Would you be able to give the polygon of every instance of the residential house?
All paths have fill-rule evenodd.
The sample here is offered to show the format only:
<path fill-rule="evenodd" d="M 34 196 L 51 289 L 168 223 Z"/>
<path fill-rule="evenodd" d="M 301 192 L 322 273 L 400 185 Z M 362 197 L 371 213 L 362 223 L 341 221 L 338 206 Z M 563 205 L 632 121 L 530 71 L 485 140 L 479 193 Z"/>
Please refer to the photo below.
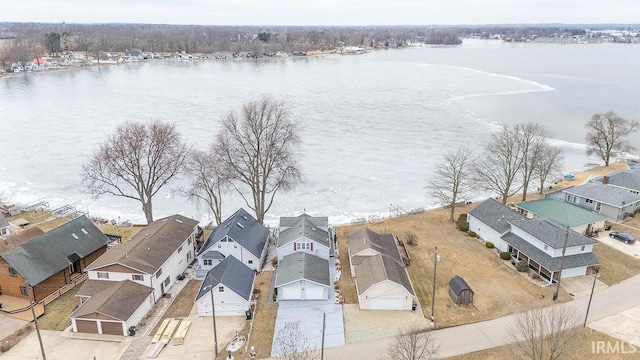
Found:
<path fill-rule="evenodd" d="M 253 270 L 259 271 L 262 267 L 266 252 L 270 234 L 268 229 L 258 221 L 245 210 L 241 208 L 229 217 L 212 232 L 198 253 L 198 265 L 196 271 L 196 278 L 203 278 L 216 264 L 215 258 L 219 258 L 219 254 L 225 257 L 233 256 Z"/>
<path fill-rule="evenodd" d="M 207 273 L 195 299 L 199 316 L 212 316 L 212 294 L 215 304 L 215 316 L 232 316 L 243 315 L 250 309 L 252 292 L 254 287 L 256 272 L 241 262 L 233 256 L 228 256 L 221 262 L 214 267 Z"/>
<path fill-rule="evenodd" d="M 330 273 L 330 259 L 334 254 L 334 238 L 333 229 L 329 228 L 328 217 L 313 217 L 305 213 L 295 217 L 281 217 L 276 240 L 278 267 L 275 274 L 275 292 L 278 300 L 325 300 L 329 298 L 332 284 Z"/>
<path fill-rule="evenodd" d="M 630 169 L 626 170 L 622 170 L 613 172 L 607 175 L 600 176 L 590 181 L 592 182 L 598 182 L 607 185 L 623 189 L 637 195 L 640 194 L 640 168 L 633 168 L 636 164 L 630 163 L 629 165 Z"/>
<path fill-rule="evenodd" d="M 622 220 L 640 208 L 640 195 L 633 193 L 622 188 L 596 182 L 592 182 L 568 188 L 546 195 L 587 209 L 603 215 L 614 220 Z"/>
<path fill-rule="evenodd" d="M 513 259 L 526 261 L 533 271 L 550 283 L 557 282 L 562 269 L 562 278 L 581 276 L 591 274 L 593 266 L 598 265 L 599 261 L 592 252 L 595 241 L 583 235 L 542 218 L 529 219 L 490 198 L 472 210 L 468 214 L 469 230 L 475 232 L 482 239 L 488 242 L 492 242 L 499 251 L 511 253 Z M 567 244 L 563 261 L 563 249 Z"/>
<path fill-rule="evenodd" d="M 360 309 L 377 310 L 412 310 L 415 302 L 415 292 L 413 288 L 399 250 L 397 240 L 394 235 L 389 233 L 381 234 L 367 228 L 363 228 L 348 234 L 348 247 L 351 271 L 355 281 Z"/>
<path fill-rule="evenodd" d="M 92 286 L 93 281 L 120 281 L 129 280 L 153 289 L 151 295 L 154 303 L 175 283 L 178 276 L 184 273 L 195 257 L 195 247 L 196 237 L 199 233 L 198 221 L 176 214 L 155 221 L 144 227 L 129 240 L 123 244 L 116 245 L 89 265 L 86 269 L 89 281 L 83 286 Z"/>
<path fill-rule="evenodd" d="M 545 198 L 521 203 L 515 205 L 517 212 L 530 219 L 537 218 L 544 218 L 549 219 L 564 227 L 568 227 L 579 233 L 590 235 L 594 232 L 604 228 L 607 217 L 597 213 L 569 203 L 552 198 Z"/>
<path fill-rule="evenodd" d="M 9 235 L 11 231 L 10 230 L 10 224 L 6 219 L 3 214 L 0 213 L 0 236 L 3 237 Z"/>
<path fill-rule="evenodd" d="M 4 295 L 16 296 L 20 295 L 21 286 L 25 286 L 23 277 L 13 275 L 16 275 L 15 269 L 10 271 L 9 269 L 14 269 L 0 256 L 0 295 L 3 295 L 3 289 L 7 289 Z M 0 238 L 0 254 L 12 249 L 25 243 L 44 233 L 39 227 L 33 227 L 28 229 L 13 233 Z"/>
<path fill-rule="evenodd" d="M 83 286 L 77 294 L 87 299 L 70 315 L 73 332 L 127 336 L 129 328 L 136 326 L 154 305 L 153 294 L 154 289 L 131 280 L 123 280 L 121 281 L 94 281 L 92 286 Z"/>
<path fill-rule="evenodd" d="M 3 252 L 0 256 L 4 259 L 6 268 L 1 272 L 8 275 L 1 285 L 3 294 L 28 299 L 29 293 L 28 286 L 33 287 L 36 303 L 63 286 L 77 281 L 91 262 L 104 254 L 110 241 L 87 217 L 81 216 L 48 232 L 39 235 L 21 244 Z M 27 233 L 29 237 L 35 233 Z"/>

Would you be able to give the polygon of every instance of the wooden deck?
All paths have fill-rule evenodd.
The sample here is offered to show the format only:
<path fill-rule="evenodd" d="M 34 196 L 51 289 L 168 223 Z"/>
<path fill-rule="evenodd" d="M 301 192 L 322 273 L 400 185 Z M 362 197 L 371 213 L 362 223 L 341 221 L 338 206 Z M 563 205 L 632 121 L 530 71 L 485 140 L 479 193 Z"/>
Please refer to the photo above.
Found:
<path fill-rule="evenodd" d="M 0 295 L 0 304 L 2 304 L 2 308 L 0 310 L 4 315 L 15 318 L 29 321 L 33 321 L 33 315 L 30 308 L 30 304 L 27 299 L 14 297 L 5 295 Z M 39 317 L 44 314 L 44 305 L 40 301 L 35 307 L 36 316 Z"/>

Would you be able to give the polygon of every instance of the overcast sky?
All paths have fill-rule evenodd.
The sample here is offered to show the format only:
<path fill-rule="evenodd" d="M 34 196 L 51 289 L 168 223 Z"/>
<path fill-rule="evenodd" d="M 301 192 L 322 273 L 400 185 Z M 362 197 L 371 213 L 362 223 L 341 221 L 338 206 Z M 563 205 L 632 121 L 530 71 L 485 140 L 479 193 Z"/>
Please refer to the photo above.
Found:
<path fill-rule="evenodd" d="M 124 23 L 200 24 L 207 25 L 427 25 L 549 23 L 636 23 L 640 21 L 640 0 L 294 0 L 17 0 L 3 5 L 0 14 L 0 22 L 105 23 L 117 22 Z"/>

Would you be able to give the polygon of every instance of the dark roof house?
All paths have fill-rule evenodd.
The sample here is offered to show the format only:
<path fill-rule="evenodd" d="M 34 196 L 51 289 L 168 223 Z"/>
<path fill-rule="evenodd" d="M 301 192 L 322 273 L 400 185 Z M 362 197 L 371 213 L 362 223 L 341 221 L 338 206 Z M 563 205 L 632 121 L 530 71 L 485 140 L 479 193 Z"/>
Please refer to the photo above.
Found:
<path fill-rule="evenodd" d="M 207 251 L 216 243 L 226 237 L 231 239 L 256 256 L 260 257 L 265 247 L 267 239 L 269 235 L 269 231 L 265 226 L 260 223 L 244 209 L 241 208 L 228 218 L 212 232 L 199 252 L 199 255 Z"/>
<path fill-rule="evenodd" d="M 195 299 L 196 301 L 210 292 L 210 289 L 214 288 L 220 284 L 224 285 L 246 300 L 250 300 L 254 280 L 256 272 L 232 256 L 228 256 L 221 262 L 209 271 L 202 284 Z"/>

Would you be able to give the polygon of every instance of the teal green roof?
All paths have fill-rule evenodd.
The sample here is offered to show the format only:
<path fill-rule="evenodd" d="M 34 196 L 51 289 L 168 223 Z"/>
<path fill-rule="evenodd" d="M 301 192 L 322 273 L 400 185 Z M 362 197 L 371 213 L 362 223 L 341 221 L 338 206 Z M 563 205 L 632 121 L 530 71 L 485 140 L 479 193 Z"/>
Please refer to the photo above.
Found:
<path fill-rule="evenodd" d="M 606 217 L 592 211 L 558 200 L 550 198 L 546 198 L 517 204 L 516 207 L 526 210 L 540 216 L 554 221 L 562 225 L 571 227 L 598 222 L 606 219 Z"/>

